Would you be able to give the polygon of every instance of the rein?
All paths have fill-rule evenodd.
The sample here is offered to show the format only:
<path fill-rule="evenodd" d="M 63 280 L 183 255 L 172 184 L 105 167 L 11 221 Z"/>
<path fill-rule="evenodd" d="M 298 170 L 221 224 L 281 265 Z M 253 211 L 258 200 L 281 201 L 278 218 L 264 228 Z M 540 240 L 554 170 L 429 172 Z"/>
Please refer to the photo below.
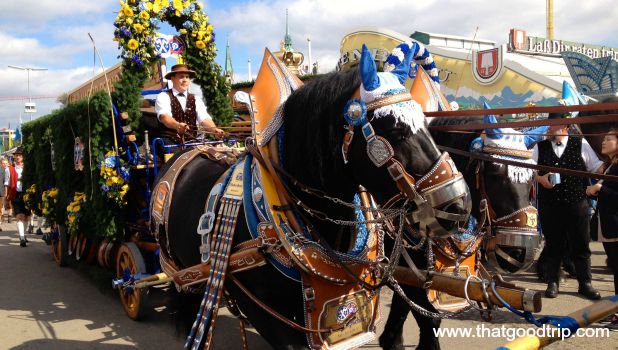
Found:
<path fill-rule="evenodd" d="M 541 171 L 552 172 L 560 172 L 558 173 L 574 176 L 588 178 L 602 179 L 608 181 L 618 182 L 618 176 L 574 170 L 556 167 L 532 164 L 500 158 L 496 158 L 476 152 L 469 152 L 445 146 L 438 145 L 438 148 L 443 151 L 467 157 L 469 158 L 515 166 Z"/>

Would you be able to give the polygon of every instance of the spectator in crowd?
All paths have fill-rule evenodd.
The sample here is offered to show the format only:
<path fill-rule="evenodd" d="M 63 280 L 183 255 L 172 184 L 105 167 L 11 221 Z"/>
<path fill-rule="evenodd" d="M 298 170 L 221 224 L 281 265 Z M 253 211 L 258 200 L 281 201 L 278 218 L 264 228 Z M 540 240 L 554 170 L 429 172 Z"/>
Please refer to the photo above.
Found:
<path fill-rule="evenodd" d="M 4 217 L 5 199 L 6 194 L 4 185 L 0 186 L 0 223 L 2 223 Z M 1 157 L 0 160 L 0 178 L 4 183 L 5 175 L 5 171 L 7 171 L 8 166 L 8 162 L 5 157 Z M 2 231 L 2 229 L 0 226 L 0 231 Z"/>
<path fill-rule="evenodd" d="M 23 151 L 21 147 L 18 147 L 14 153 L 14 166 L 9 168 L 10 172 L 8 182 L 5 181 L 5 190 L 8 190 L 9 196 L 12 200 L 13 208 L 14 213 L 17 219 L 17 227 L 20 238 L 20 247 L 27 247 L 27 240 L 25 236 L 25 226 L 29 221 L 30 212 L 26 207 L 23 196 L 24 194 L 22 182 L 23 166 Z M 13 196 L 13 191 L 14 193 L 14 199 Z"/>
<path fill-rule="evenodd" d="M 614 293 L 618 295 L 618 182 L 605 181 L 601 180 L 595 184 L 587 187 L 586 194 L 590 196 L 598 196 L 597 208 L 598 212 L 598 240 L 602 243 L 608 259 L 608 264 L 613 273 L 614 283 Z M 604 138 L 602 145 L 602 154 L 608 157 L 607 167 L 604 174 L 618 176 L 618 125 L 611 128 Z M 609 328 L 618 329 L 618 314 L 614 314 L 609 318 L 610 323 Z"/>
<path fill-rule="evenodd" d="M 574 263 L 576 275 L 579 284 L 578 293 L 589 299 L 594 300 L 600 299 L 600 293 L 591 285 L 589 213 L 589 205 L 585 191 L 586 179 L 564 174 L 539 172 L 536 176 L 536 180 L 539 184 L 538 202 L 541 227 L 546 240 L 546 247 L 547 273 L 548 285 L 544 295 L 549 298 L 556 298 L 559 292 L 559 279 L 561 262 L 564 256 L 569 256 Z M 550 138 L 540 142 L 533 148 L 533 157 L 537 164 L 574 170 L 597 172 L 603 169 L 603 163 L 597 156 L 586 140 L 580 137 L 568 136 L 569 124 L 565 119 L 564 124 L 551 126 L 548 130 Z M 566 118 L 567 114 L 551 113 L 548 119 L 553 120 Z"/>
<path fill-rule="evenodd" d="M 3 206 L 3 213 L 7 213 L 7 223 L 11 223 L 11 218 L 13 214 L 12 205 L 12 199 L 14 198 L 15 192 L 14 186 L 15 185 L 11 186 L 10 178 L 11 172 L 14 172 L 14 168 L 12 164 L 8 158 L 2 159 L 2 163 L 4 170 L 4 175 L 2 179 L 4 184 L 3 188 L 5 196 Z M 4 218 L 0 216 L 0 221 L 4 221 Z"/>

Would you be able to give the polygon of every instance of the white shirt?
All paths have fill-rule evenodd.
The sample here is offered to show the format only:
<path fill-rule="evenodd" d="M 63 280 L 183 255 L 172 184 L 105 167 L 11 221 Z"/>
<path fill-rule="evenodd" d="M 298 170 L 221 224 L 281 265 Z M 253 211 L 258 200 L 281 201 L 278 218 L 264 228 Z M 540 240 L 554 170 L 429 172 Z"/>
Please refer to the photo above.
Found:
<path fill-rule="evenodd" d="M 588 172 L 594 172 L 604 163 L 597 156 L 595 152 L 587 141 L 586 139 L 582 138 L 582 142 L 581 155 L 586 167 Z M 568 136 L 563 140 L 561 141 L 561 145 L 557 145 L 555 141 L 551 140 L 552 148 L 557 157 L 560 158 L 565 151 L 568 140 Z M 533 158 L 538 164 L 538 158 L 539 154 L 538 147 L 538 142 L 533 149 Z"/>
<path fill-rule="evenodd" d="M 157 114 L 157 118 L 160 120 L 161 115 L 165 114 L 173 116 L 171 106 L 171 101 L 170 97 L 167 92 L 161 92 L 156 99 L 155 106 L 155 110 Z M 199 126 L 203 120 L 207 119 L 212 119 L 212 117 L 208 114 L 207 109 L 202 99 L 196 96 L 195 101 L 195 106 L 197 114 L 196 123 Z M 187 96 L 188 92 L 185 92 L 183 96 L 179 96 L 180 92 L 175 89 L 172 89 L 172 93 L 178 100 L 184 112 L 186 110 Z"/>

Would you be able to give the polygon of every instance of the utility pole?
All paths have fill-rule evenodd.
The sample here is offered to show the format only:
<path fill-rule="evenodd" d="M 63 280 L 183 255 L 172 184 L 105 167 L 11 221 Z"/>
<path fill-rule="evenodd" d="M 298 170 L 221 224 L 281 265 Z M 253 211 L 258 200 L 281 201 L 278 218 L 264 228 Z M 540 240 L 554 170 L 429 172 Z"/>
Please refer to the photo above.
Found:
<path fill-rule="evenodd" d="M 546 0 L 547 4 L 547 14 L 546 12 L 547 20 L 547 39 L 552 40 L 554 39 L 554 32 L 553 11 L 553 0 Z"/>
<path fill-rule="evenodd" d="M 27 85 L 28 99 L 28 103 L 25 104 L 25 107 L 24 112 L 30 114 L 30 121 L 32 121 L 32 116 L 36 111 L 36 105 L 32 102 L 30 90 L 30 72 L 33 71 L 45 71 L 48 69 L 46 68 L 22 67 L 18 66 L 8 65 L 9 69 L 10 68 L 27 71 Z"/>
<path fill-rule="evenodd" d="M 253 81 L 251 65 L 251 60 L 250 57 L 247 61 L 248 67 L 248 81 Z"/>

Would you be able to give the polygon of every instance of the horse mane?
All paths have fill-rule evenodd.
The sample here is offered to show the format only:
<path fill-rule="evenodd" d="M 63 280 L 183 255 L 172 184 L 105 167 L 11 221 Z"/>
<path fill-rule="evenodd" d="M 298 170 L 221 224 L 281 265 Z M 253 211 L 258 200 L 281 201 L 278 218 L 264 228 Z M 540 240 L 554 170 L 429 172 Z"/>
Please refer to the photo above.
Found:
<path fill-rule="evenodd" d="M 353 69 L 348 71 L 332 73 L 312 79 L 290 96 L 285 103 L 284 110 L 283 135 L 283 164 L 287 171 L 305 184 L 329 191 L 334 190 L 341 191 L 341 188 L 337 189 L 338 184 L 333 183 L 333 174 L 342 174 L 346 172 L 341 151 L 342 142 L 345 131 L 343 127 L 345 123 L 343 112 L 346 103 L 360 85 L 359 70 Z"/>
<path fill-rule="evenodd" d="M 471 133 L 458 133 L 452 132 L 432 131 L 431 134 L 436 144 L 453 148 L 465 151 L 468 151 L 471 143 L 475 138 L 479 137 L 480 133 L 479 132 Z M 470 116 L 472 117 L 454 118 L 435 118 L 430 122 L 429 126 L 465 125 L 471 123 L 482 122 L 482 116 Z M 459 155 L 451 154 L 452 159 L 455 161 L 456 165 L 460 171 L 464 171 L 468 161 L 468 158 Z"/>

